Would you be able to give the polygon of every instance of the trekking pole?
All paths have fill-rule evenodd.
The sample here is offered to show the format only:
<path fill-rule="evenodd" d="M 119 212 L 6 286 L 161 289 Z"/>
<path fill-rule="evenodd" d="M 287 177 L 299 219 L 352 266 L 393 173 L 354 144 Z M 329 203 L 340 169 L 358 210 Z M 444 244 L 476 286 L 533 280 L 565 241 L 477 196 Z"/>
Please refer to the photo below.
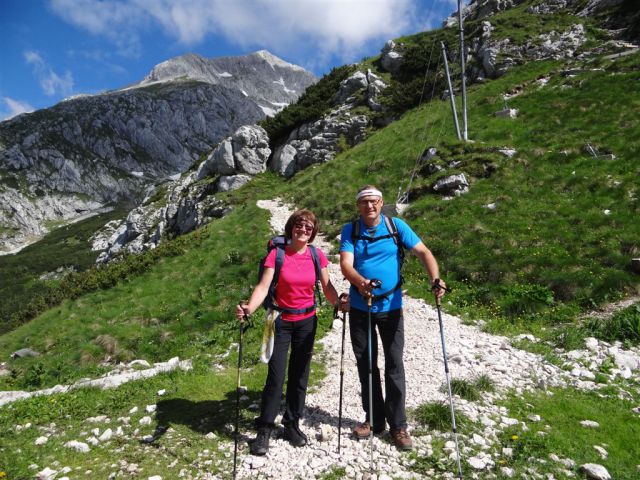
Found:
<path fill-rule="evenodd" d="M 370 445 L 370 474 L 373 475 L 373 430 L 374 426 L 373 409 L 372 378 L 372 325 L 371 314 L 372 300 L 373 296 L 370 294 L 367 299 L 368 313 L 368 365 L 369 383 L 368 387 L 369 397 L 369 411 L 370 433 L 369 439 Z M 374 288 L 381 288 L 382 282 L 377 279 L 373 279 L 368 283 Z"/>
<path fill-rule="evenodd" d="M 344 369 L 344 348 L 345 342 L 346 320 L 346 312 L 343 312 L 342 319 L 342 326 L 341 347 L 340 370 L 340 380 L 339 403 L 339 411 L 338 434 L 338 449 L 337 451 L 340 455 L 341 439 L 342 408 L 343 400 L 343 391 Z M 334 318 L 338 318 L 338 306 L 334 310 Z M 342 293 L 339 298 L 342 299 L 346 294 Z"/>
<path fill-rule="evenodd" d="M 440 299 L 437 294 L 438 290 L 442 289 L 442 290 L 450 292 L 451 290 L 439 284 L 439 279 L 436 279 L 432 288 L 435 297 L 438 316 L 444 363 L 446 380 L 447 384 L 450 407 L 452 425 L 452 429 L 454 436 L 457 458 L 458 478 L 462 479 L 462 473 L 459 447 L 458 442 L 457 432 L 451 386 L 445 342 L 444 329 L 441 312 L 441 308 Z"/>
<path fill-rule="evenodd" d="M 243 342 L 244 327 L 245 322 L 248 322 L 248 317 L 246 313 L 239 323 L 239 339 L 238 358 L 237 371 L 236 394 L 236 407 L 234 441 L 234 458 L 233 479 L 236 480 L 237 462 L 238 437 L 239 429 L 239 421 L 240 399 L 241 384 L 240 377 L 240 372 L 242 360 Z"/>

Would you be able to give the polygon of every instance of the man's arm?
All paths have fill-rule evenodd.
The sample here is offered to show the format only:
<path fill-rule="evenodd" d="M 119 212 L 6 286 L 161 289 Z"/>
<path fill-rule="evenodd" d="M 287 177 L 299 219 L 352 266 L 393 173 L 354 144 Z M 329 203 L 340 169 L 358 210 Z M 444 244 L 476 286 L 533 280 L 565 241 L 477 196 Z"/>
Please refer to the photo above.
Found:
<path fill-rule="evenodd" d="M 435 280 L 440 278 L 438 263 L 430 250 L 425 245 L 421 240 L 420 242 L 413 247 L 411 251 L 422 263 L 430 278 L 432 285 Z M 445 291 L 441 287 L 434 292 L 439 299 L 444 295 Z M 441 280 L 439 282 L 440 286 L 446 287 L 445 281 Z"/>
<path fill-rule="evenodd" d="M 352 252 L 344 251 L 340 251 L 340 264 L 343 275 L 347 280 L 350 283 L 356 287 L 361 295 L 366 298 L 366 297 L 371 296 L 371 292 L 374 287 L 370 284 L 370 280 L 364 277 L 356 271 L 353 265 L 354 263 L 354 256 Z"/>

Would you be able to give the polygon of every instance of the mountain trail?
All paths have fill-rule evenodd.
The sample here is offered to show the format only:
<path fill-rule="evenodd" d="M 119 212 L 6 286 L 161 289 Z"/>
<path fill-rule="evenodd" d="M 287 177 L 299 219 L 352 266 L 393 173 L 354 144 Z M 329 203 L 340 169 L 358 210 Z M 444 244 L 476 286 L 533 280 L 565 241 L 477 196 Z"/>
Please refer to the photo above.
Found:
<path fill-rule="evenodd" d="M 319 360 L 325 364 L 327 376 L 307 394 L 307 413 L 300 426 L 310 439 L 307 447 L 295 448 L 282 438 L 282 426 L 271 440 L 269 453 L 264 457 L 251 456 L 245 446 L 239 461 L 239 478 L 276 478 L 281 479 L 316 478 L 335 468 L 346 468 L 347 478 L 363 478 L 369 471 L 369 442 L 351 439 L 351 429 L 366 416 L 360 401 L 360 390 L 354 358 L 347 331 L 345 346 L 345 363 L 341 443 L 341 455 L 337 454 L 337 437 L 339 397 L 341 336 L 342 322 L 336 321 L 333 329 L 318 341 L 324 348 Z M 565 372 L 534 354 L 512 347 L 508 338 L 484 333 L 475 326 L 465 325 L 459 317 L 443 313 L 445 340 L 452 379 L 472 379 L 485 374 L 495 382 L 497 392 L 485 394 L 482 402 L 474 403 L 454 397 L 455 410 L 486 426 L 483 436 L 487 446 L 492 442 L 498 430 L 508 425 L 517 424 L 517 420 L 508 418 L 507 410 L 491 403 L 509 388 L 519 392 L 529 389 L 565 384 Z M 436 309 L 422 300 L 404 296 L 405 332 L 404 356 L 407 388 L 407 408 L 413 409 L 427 402 L 448 402 L 448 396 L 440 390 L 446 380 Z M 373 441 L 375 469 L 379 478 L 424 478 L 410 469 L 412 462 L 409 455 L 395 449 L 387 432 Z M 292 208 L 277 200 L 258 201 L 258 206 L 270 210 L 273 230 L 281 233 Z M 476 456 L 487 468 L 493 465 L 491 458 L 469 439 L 460 437 L 463 457 Z M 339 292 L 348 291 L 348 285 L 342 276 L 338 262 L 334 261 L 328 267 L 332 281 Z M 433 435 L 414 436 L 414 445 L 419 456 L 431 455 Z M 319 234 L 314 244 L 327 253 L 332 246 Z M 245 440 L 253 438 L 254 432 L 248 431 L 243 436 Z M 378 364 L 383 371 L 384 360 L 381 354 Z M 410 417 L 410 430 L 418 427 Z M 452 440 L 451 433 L 438 434 Z"/>

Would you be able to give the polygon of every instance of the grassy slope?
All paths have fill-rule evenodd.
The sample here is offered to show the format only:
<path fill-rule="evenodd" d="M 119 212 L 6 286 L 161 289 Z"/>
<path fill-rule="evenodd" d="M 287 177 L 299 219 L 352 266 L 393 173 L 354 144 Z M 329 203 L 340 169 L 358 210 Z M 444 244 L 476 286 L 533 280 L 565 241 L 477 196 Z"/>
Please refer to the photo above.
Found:
<path fill-rule="evenodd" d="M 94 216 L 79 222 L 55 229 L 40 241 L 28 246 L 16 254 L 12 255 L 0 256 L 0 296 L 3 300 L 0 310 L 0 324 L 8 323 L 11 316 L 22 308 L 36 296 L 42 293 L 42 289 L 47 289 L 47 282 L 40 281 L 38 277 L 45 273 L 52 272 L 61 267 L 72 267 L 77 271 L 82 271 L 92 266 L 95 262 L 98 252 L 91 251 L 90 237 L 101 227 L 110 220 L 123 218 L 126 214 L 125 207 L 119 207 L 110 212 Z"/>
<path fill-rule="evenodd" d="M 0 429 L 6 442 L 0 449 L 0 468 L 19 478 L 28 474 L 28 463 L 47 465 L 56 459 L 76 467 L 109 463 L 109 452 L 100 446 L 88 457 L 66 453 L 57 440 L 38 450 L 31 445 L 39 432 L 12 434 L 14 424 L 46 425 L 53 420 L 66 432 L 65 441 L 91 428 L 82 419 L 93 415 L 126 416 L 130 406 L 155 403 L 158 388 L 167 388 L 167 418 L 187 446 L 167 453 L 174 443 L 160 440 L 159 447 L 169 459 L 148 455 L 149 447 L 118 441 L 127 458 L 145 467 L 145 474 L 165 472 L 168 464 L 178 457 L 179 467 L 194 468 L 195 455 L 208 445 L 196 423 L 203 410 L 232 407 L 233 355 L 222 362 L 226 369 L 216 374 L 211 373 L 206 353 L 222 353 L 236 334 L 230 308 L 249 291 L 268 231 L 266 213 L 254 207 L 256 199 L 281 195 L 318 212 L 326 230 L 337 235 L 340 225 L 355 213 L 352 198 L 359 184 L 375 182 L 391 196 L 406 183 L 417 156 L 428 146 L 437 146 L 442 165 L 453 159 L 464 162 L 450 172 L 474 172 L 470 193 L 447 203 L 427 192 L 436 176 L 419 175 L 413 183 L 410 222 L 439 257 L 444 275 L 456 288 L 451 309 L 467 309 L 494 319 L 495 328 L 521 330 L 537 320 L 547 323 L 570 319 L 580 309 L 637 288 L 637 279 L 624 269 L 629 255 L 638 253 L 637 188 L 639 138 L 638 95 L 628 86 L 638 82 L 639 54 L 602 65 L 606 72 L 589 72 L 570 79 L 559 75 L 557 62 L 530 63 L 493 82 L 470 88 L 470 135 L 476 143 L 463 146 L 453 139 L 448 105 L 441 101 L 412 112 L 326 165 L 315 166 L 286 182 L 267 173 L 226 198 L 238 206 L 231 215 L 179 240 L 186 252 L 163 260 L 140 276 L 52 309 L 31 322 L 0 338 L 0 357 L 28 345 L 47 355 L 12 363 L 17 377 L 3 380 L 2 388 L 37 388 L 97 373 L 97 364 L 107 356 L 116 361 L 142 357 L 155 362 L 176 355 L 196 358 L 194 373 L 173 373 L 108 392 L 85 391 L 26 401 L 4 408 Z M 525 92 L 508 103 L 521 111 L 517 120 L 496 119 L 492 113 L 502 107 L 502 94 L 521 84 Z M 407 266 L 408 285 L 413 295 L 429 297 L 415 263 Z M 256 399 L 265 371 L 248 367 L 245 376 L 252 400 Z M 619 157 L 614 161 L 593 159 L 581 151 L 585 140 Z M 256 363 L 259 328 L 249 329 L 246 366 Z M 519 154 L 511 160 L 495 152 L 501 146 L 515 147 Z M 540 90 L 531 79 L 552 73 L 550 83 Z M 211 419 L 210 430 L 224 434 L 224 418 Z M 480 176 L 487 161 L 498 167 L 490 179 Z M 492 201 L 499 207 L 493 212 L 481 207 Z M 17 447 L 25 451 L 20 462 L 14 460 Z M 557 453 L 571 456 L 573 447 L 569 445 Z M 627 472 L 628 462 L 610 472 Z"/>

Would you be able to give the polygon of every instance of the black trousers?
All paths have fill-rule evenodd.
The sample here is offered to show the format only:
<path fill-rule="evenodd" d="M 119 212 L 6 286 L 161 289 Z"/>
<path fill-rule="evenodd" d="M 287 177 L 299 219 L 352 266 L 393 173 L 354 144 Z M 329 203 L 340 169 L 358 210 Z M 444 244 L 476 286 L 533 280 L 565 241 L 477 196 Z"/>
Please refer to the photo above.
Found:
<path fill-rule="evenodd" d="M 403 360 L 404 334 L 404 323 L 402 309 L 385 312 L 371 313 L 372 329 L 372 383 L 374 428 L 380 426 L 385 418 L 392 430 L 407 427 L 405 402 L 406 397 L 405 374 Z M 350 334 L 361 386 L 362 407 L 366 413 L 366 420 L 369 421 L 369 362 L 367 341 L 368 337 L 368 313 L 363 311 L 352 308 L 350 312 Z M 375 332 L 376 326 L 380 335 L 385 357 L 385 399 L 383 396 L 381 384 L 380 371 L 377 364 L 378 342 Z"/>
<path fill-rule="evenodd" d="M 291 345 L 291 352 L 288 364 L 288 373 L 286 393 L 286 407 L 283 419 L 284 425 L 299 420 L 303 415 L 309 374 L 318 317 L 314 315 L 306 319 L 294 322 L 283 320 L 278 316 L 275 325 L 275 332 L 273 353 L 269 362 L 267 379 L 262 394 L 261 413 L 256 422 L 258 428 L 263 427 L 273 428 L 275 419 L 279 412 L 287 362 L 287 355 Z"/>

